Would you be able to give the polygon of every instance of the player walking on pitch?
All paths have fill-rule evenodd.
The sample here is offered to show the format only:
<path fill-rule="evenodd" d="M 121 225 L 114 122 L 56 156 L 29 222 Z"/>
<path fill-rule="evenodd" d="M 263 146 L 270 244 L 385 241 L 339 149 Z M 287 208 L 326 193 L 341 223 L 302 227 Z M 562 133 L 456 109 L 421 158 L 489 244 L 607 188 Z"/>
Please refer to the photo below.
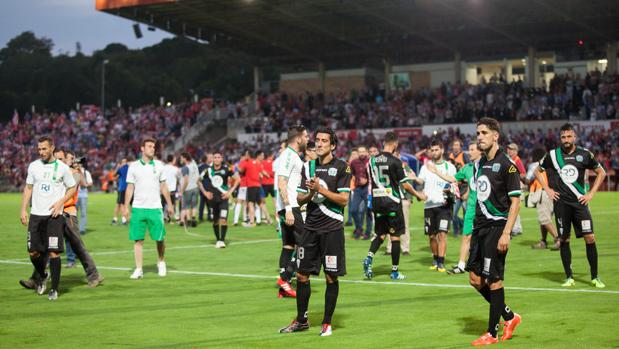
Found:
<path fill-rule="evenodd" d="M 165 248 L 165 230 L 160 196 L 163 195 L 167 205 L 168 213 L 171 218 L 174 214 L 174 210 L 166 183 L 166 178 L 164 172 L 164 166 L 162 162 L 154 159 L 156 141 L 151 138 L 147 138 L 142 141 L 141 147 L 142 157 L 130 165 L 127 177 L 127 186 L 125 198 L 125 216 L 130 217 L 129 232 L 129 239 L 134 241 L 134 251 L 136 268 L 130 277 L 132 279 L 139 279 L 143 277 L 143 246 L 146 229 L 148 228 L 151 239 L 156 241 L 158 253 L 158 260 L 157 264 L 159 276 L 166 276 L 167 272 L 164 256 Z M 133 205 L 130 216 L 127 210 L 134 195 Z"/>
<path fill-rule="evenodd" d="M 471 344 L 475 346 L 480 346 L 498 343 L 498 337 L 499 321 L 502 315 L 505 321 L 501 340 L 507 340 L 511 338 L 514 330 L 521 321 L 521 316 L 515 313 L 505 305 L 505 297 L 503 284 L 505 263 L 510 241 L 510 234 L 514 225 L 519 211 L 521 190 L 519 173 L 515 165 L 498 145 L 500 129 L 499 122 L 491 118 L 481 118 L 477 124 L 477 139 L 479 148 L 483 154 L 480 160 L 475 164 L 474 175 L 477 191 L 477 204 L 467 269 L 470 273 L 470 283 L 490 303 L 490 311 L 487 332 Z"/>
<path fill-rule="evenodd" d="M 401 184 L 407 192 L 422 200 L 426 199 L 424 195 L 415 191 L 410 183 L 411 179 L 405 175 L 402 161 L 393 155 L 398 147 L 398 139 L 396 133 L 388 132 L 385 136 L 383 151 L 376 156 L 371 156 L 367 166 L 368 176 L 370 180 L 371 207 L 375 218 L 375 234 L 372 239 L 368 254 L 363 263 L 365 277 L 369 279 L 373 278 L 372 264 L 373 258 L 388 234 L 391 241 L 392 270 L 389 278 L 396 280 L 401 280 L 406 277 L 399 272 L 400 246 L 400 236 L 405 233 L 405 227 L 402 206 L 403 195 L 400 190 Z"/>

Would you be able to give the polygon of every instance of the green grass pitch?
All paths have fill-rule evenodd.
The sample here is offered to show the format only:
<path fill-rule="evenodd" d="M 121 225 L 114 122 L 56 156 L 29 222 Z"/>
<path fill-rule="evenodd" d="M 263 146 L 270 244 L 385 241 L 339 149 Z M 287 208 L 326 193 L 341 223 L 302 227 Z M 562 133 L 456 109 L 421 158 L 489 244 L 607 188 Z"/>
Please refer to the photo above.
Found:
<path fill-rule="evenodd" d="M 18 279 L 27 277 L 31 271 L 26 252 L 26 229 L 19 222 L 20 195 L 0 194 L 0 219 L 2 223 L 0 251 L 0 348 L 317 348 L 327 346 L 341 348 L 465 348 L 487 328 L 488 305 L 469 285 L 465 275 L 451 276 L 428 270 L 431 257 L 422 230 L 422 204 L 415 202 L 411 208 L 412 249 L 410 257 L 402 257 L 400 269 L 408 278 L 401 282 L 390 282 L 390 257 L 377 255 L 374 264 L 377 275 L 373 281 L 363 281 L 361 262 L 367 252 L 369 242 L 346 239 L 348 276 L 343 277 L 333 323 L 334 335 L 326 338 L 318 337 L 324 302 L 324 277 L 313 278 L 309 313 L 312 326 L 309 331 L 285 335 L 276 333 L 278 329 L 288 324 L 296 313 L 295 300 L 278 298 L 275 284 L 281 243 L 271 225 L 252 228 L 230 227 L 228 249 L 213 249 L 214 240 L 211 225 L 203 224 L 186 232 L 176 225 L 168 226 L 167 247 L 168 277 L 157 276 L 155 244 L 147 238 L 145 245 L 145 274 L 142 280 L 129 280 L 133 264 L 132 244 L 128 239 L 128 227 L 110 225 L 115 195 L 91 194 L 89 206 L 89 230 L 84 240 L 106 281 L 96 289 L 87 288 L 82 268 L 63 269 L 59 300 L 52 302 L 18 285 Z M 598 246 L 600 275 L 607 287 L 600 291 L 589 286 L 589 272 L 583 240 L 572 239 L 573 267 L 577 284 L 572 290 L 561 289 L 560 283 L 564 278 L 559 252 L 533 250 L 529 247 L 540 238 L 534 210 L 523 208 L 521 212 L 525 233 L 512 240 L 506 266 L 506 301 L 524 318 L 512 341 L 500 343 L 496 347 L 516 348 L 619 348 L 619 238 L 616 220 L 619 216 L 619 193 L 599 193 L 591 204 Z M 457 262 L 459 240 L 449 237 L 447 265 Z"/>

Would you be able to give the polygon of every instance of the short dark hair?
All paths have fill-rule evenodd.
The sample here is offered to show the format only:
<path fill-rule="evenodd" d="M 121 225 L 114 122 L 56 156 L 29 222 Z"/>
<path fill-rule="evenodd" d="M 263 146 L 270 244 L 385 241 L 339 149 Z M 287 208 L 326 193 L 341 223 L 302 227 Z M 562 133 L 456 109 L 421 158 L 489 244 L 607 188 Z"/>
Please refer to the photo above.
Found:
<path fill-rule="evenodd" d="M 150 137 L 146 137 L 142 139 L 141 146 L 145 146 L 145 144 L 150 142 L 156 144 L 156 140 L 154 138 Z"/>
<path fill-rule="evenodd" d="M 327 127 L 320 127 L 315 131 L 315 135 L 317 135 L 319 133 L 329 134 L 330 136 L 330 144 L 335 146 L 336 149 L 338 141 L 337 136 L 333 130 L 331 128 Z"/>
<path fill-rule="evenodd" d="M 253 158 L 257 158 L 259 155 L 264 153 L 264 151 L 260 150 L 256 150 L 253 155 Z"/>
<path fill-rule="evenodd" d="M 489 129 L 500 133 L 500 124 L 496 119 L 488 117 L 483 117 L 477 122 L 477 126 L 484 125 Z"/>
<path fill-rule="evenodd" d="M 545 153 L 546 153 L 544 149 L 538 147 L 538 148 L 533 149 L 531 153 L 531 158 L 533 162 L 538 162 L 544 157 Z"/>
<path fill-rule="evenodd" d="M 570 123 L 565 123 L 565 124 L 561 126 L 560 130 L 560 134 L 561 132 L 570 131 L 575 131 L 575 130 L 574 126 Z"/>
<path fill-rule="evenodd" d="M 306 148 L 307 149 L 315 148 L 316 146 L 315 141 L 309 141 Z"/>
<path fill-rule="evenodd" d="M 166 159 L 167 162 L 169 163 L 173 162 L 174 158 L 175 157 L 171 154 L 169 154 Z"/>
<path fill-rule="evenodd" d="M 436 138 L 431 141 L 430 147 L 437 146 L 441 148 L 442 150 L 444 147 L 444 146 L 442 142 L 438 139 L 437 140 Z"/>
<path fill-rule="evenodd" d="M 75 157 L 75 153 L 74 152 L 70 150 L 66 150 L 65 153 L 67 155 L 71 155 Z"/>
<path fill-rule="evenodd" d="M 213 156 L 217 154 L 222 155 L 223 157 L 223 153 L 222 152 L 217 150 L 218 151 L 214 151 L 212 154 Z"/>
<path fill-rule="evenodd" d="M 399 139 L 395 132 L 390 131 L 386 133 L 384 137 L 384 143 L 391 143 L 398 142 L 399 140 Z"/>
<path fill-rule="evenodd" d="M 187 160 L 190 161 L 194 160 L 193 159 L 191 155 L 187 152 L 183 152 L 182 154 L 181 152 L 181 157 L 182 157 Z"/>
<path fill-rule="evenodd" d="M 38 139 L 38 143 L 46 142 L 51 146 L 55 145 L 54 144 L 54 142 L 52 138 L 48 136 L 43 136 Z"/>
<path fill-rule="evenodd" d="M 291 144 L 297 137 L 301 136 L 306 129 L 305 126 L 301 125 L 294 125 L 296 126 L 292 126 L 288 129 L 287 136 L 287 144 Z"/>
<path fill-rule="evenodd" d="M 66 154 L 65 150 L 62 148 L 55 148 L 53 152 L 54 154 L 62 152 L 62 153 Z"/>

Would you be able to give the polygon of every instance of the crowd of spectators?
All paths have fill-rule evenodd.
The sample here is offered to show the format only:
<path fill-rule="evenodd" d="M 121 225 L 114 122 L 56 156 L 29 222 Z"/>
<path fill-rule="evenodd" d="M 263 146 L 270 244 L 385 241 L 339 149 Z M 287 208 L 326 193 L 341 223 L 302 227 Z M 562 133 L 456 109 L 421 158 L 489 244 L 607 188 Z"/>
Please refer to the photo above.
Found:
<path fill-rule="evenodd" d="M 139 151 L 140 139 L 145 136 L 152 136 L 159 140 L 161 149 L 170 145 L 185 131 L 195 123 L 200 113 L 207 112 L 214 107 L 209 99 L 201 102 L 158 107 L 151 105 L 131 110 L 109 109 L 104 117 L 96 108 L 85 107 L 80 110 L 67 113 L 28 113 L 21 117 L 15 115 L 12 120 L 0 127 L 0 178 L 16 189 L 22 187 L 25 181 L 28 163 L 38 158 L 36 146 L 38 137 L 45 135 L 53 136 L 57 148 L 73 150 L 79 158 L 84 158 L 84 162 L 95 179 L 105 175 L 117 159 L 126 155 L 136 155 Z"/>
<path fill-rule="evenodd" d="M 596 70 L 584 76 L 568 74 L 556 75 L 549 83 L 547 88 L 525 88 L 519 79 L 508 83 L 499 75 L 477 85 L 443 83 L 439 88 L 425 88 L 414 92 L 410 90 L 386 93 L 382 90 L 366 90 L 327 95 L 306 93 L 301 95 L 293 95 L 281 92 L 259 97 L 257 109 L 253 112 L 229 114 L 231 118 L 246 118 L 246 133 L 279 132 L 291 125 L 301 123 L 311 129 L 323 124 L 336 129 L 361 129 L 405 127 L 434 124 L 473 122 L 484 116 L 492 116 L 501 121 L 550 120 L 554 119 L 591 120 L 619 119 L 619 75 L 603 74 Z M 242 110 L 237 105 L 235 110 Z"/>
<path fill-rule="evenodd" d="M 252 109 L 247 101 L 229 102 L 216 102 L 208 98 L 199 102 L 156 107 L 151 105 L 131 110 L 109 109 L 104 116 L 95 108 L 84 108 L 64 114 L 46 113 L 27 114 L 0 127 L 0 179 L 14 189 L 20 189 L 25 181 L 27 164 L 36 158 L 36 140 L 41 134 L 53 135 L 58 147 L 74 150 L 79 158 L 83 157 L 96 182 L 106 182 L 105 177 L 119 159 L 127 155 L 138 155 L 140 138 L 149 135 L 159 140 L 160 153 L 167 149 L 201 117 L 210 111 L 218 114 L 217 119 L 250 120 L 245 131 L 255 134 L 250 143 L 243 143 L 230 140 L 214 145 L 204 140 L 186 145 L 186 150 L 198 159 L 214 150 L 224 151 L 229 161 L 237 160 L 244 149 L 261 149 L 275 152 L 279 145 L 263 135 L 267 132 L 281 132 L 295 124 L 302 123 L 310 130 L 325 125 L 337 130 L 362 129 L 370 131 L 341 139 L 337 151 L 339 157 L 346 158 L 353 148 L 360 144 L 379 146 L 380 141 L 370 130 L 380 128 L 410 127 L 424 124 L 474 122 L 477 118 L 487 115 L 496 117 L 502 121 L 516 120 L 569 119 L 588 120 L 619 119 L 619 75 L 608 76 L 595 71 L 582 78 L 558 75 L 549 82 L 549 89 L 525 89 L 519 81 L 508 83 L 499 77 L 475 86 L 466 84 L 444 84 L 439 88 L 410 92 L 396 91 L 385 97 L 383 92 L 369 90 L 329 96 L 314 95 L 292 96 L 282 92 L 259 97 L 257 108 Z M 607 169 L 619 169 L 619 129 L 610 130 L 589 130 L 580 136 L 580 144 L 592 150 Z M 528 158 L 529 152 L 536 147 L 551 148 L 558 144 L 558 131 L 546 129 L 504 135 L 504 143 L 519 143 L 523 160 Z M 430 144 L 430 136 L 412 137 L 402 144 L 403 152 L 413 154 L 420 152 Z M 466 147 L 474 135 L 463 134 L 457 129 L 450 128 L 431 136 L 440 138 L 448 147 L 452 139 L 461 139 Z"/>

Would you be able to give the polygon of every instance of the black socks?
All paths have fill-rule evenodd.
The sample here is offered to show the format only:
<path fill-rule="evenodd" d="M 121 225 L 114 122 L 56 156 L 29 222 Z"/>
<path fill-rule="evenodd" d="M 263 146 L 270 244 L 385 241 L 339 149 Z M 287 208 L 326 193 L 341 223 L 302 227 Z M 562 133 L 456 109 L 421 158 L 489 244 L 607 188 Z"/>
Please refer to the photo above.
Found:
<path fill-rule="evenodd" d="M 214 233 L 216 237 L 216 241 L 220 241 L 220 228 L 219 224 L 213 224 Z"/>
<path fill-rule="evenodd" d="M 488 285 L 484 285 L 481 289 L 477 290 L 488 303 L 491 303 L 491 293 L 490 289 Z M 514 315 L 514 314 L 511 310 L 507 305 L 503 304 L 503 310 L 501 313 L 501 315 L 505 321 L 509 321 L 513 319 Z"/>
<path fill-rule="evenodd" d="M 332 316 L 334 312 L 336 306 L 339 290 L 339 283 L 336 279 L 332 284 L 327 282 L 325 294 L 325 309 L 324 313 L 323 324 L 330 324 L 332 320 Z"/>
<path fill-rule="evenodd" d="M 227 232 L 227 225 L 221 225 L 220 228 L 220 241 L 225 241 L 226 236 Z"/>
<path fill-rule="evenodd" d="M 60 256 L 55 258 L 50 258 L 49 263 L 50 263 L 51 285 L 51 289 L 56 290 L 58 290 L 59 280 L 60 280 L 61 268 L 61 260 Z"/>
<path fill-rule="evenodd" d="M 571 261 L 571 250 L 568 242 L 561 241 L 560 249 L 560 253 L 563 266 L 564 270 L 565 273 L 567 278 L 572 278 Z"/>
<path fill-rule="evenodd" d="M 401 245 L 399 240 L 395 241 L 391 241 L 392 245 L 391 257 L 392 259 L 392 271 L 398 271 L 399 260 L 400 260 Z"/>
<path fill-rule="evenodd" d="M 289 281 L 292 276 L 292 272 L 287 270 L 293 254 L 294 250 L 282 248 L 282 250 L 280 256 L 279 266 L 280 270 L 280 276 L 283 280 L 288 281 Z"/>
<path fill-rule="evenodd" d="M 590 266 L 591 278 L 592 280 L 598 277 L 598 257 L 597 250 L 595 242 L 591 244 L 586 244 L 586 252 L 588 261 Z"/>
<path fill-rule="evenodd" d="M 504 290 L 505 289 L 501 288 L 496 290 L 490 290 L 490 309 L 488 325 L 488 331 L 492 336 L 496 338 L 498 330 L 501 314 L 504 309 Z"/>
<path fill-rule="evenodd" d="M 307 311 L 311 294 L 311 290 L 310 281 L 302 282 L 297 279 L 297 295 L 296 299 L 297 307 L 297 321 L 301 323 L 307 323 Z M 335 307 L 335 304 L 332 306 Z"/>

